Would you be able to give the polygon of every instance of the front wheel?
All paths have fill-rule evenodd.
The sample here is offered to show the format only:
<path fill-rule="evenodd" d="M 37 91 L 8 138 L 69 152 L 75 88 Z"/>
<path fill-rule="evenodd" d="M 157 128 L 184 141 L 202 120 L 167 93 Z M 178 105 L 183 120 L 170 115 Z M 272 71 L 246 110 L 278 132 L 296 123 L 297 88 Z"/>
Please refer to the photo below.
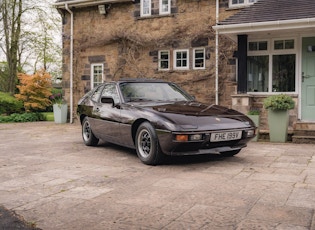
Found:
<path fill-rule="evenodd" d="M 96 146 L 98 144 L 99 140 L 100 139 L 96 138 L 92 131 L 90 123 L 88 119 L 88 117 L 85 117 L 82 123 L 82 137 L 85 144 L 85 145 L 90 146 Z"/>
<path fill-rule="evenodd" d="M 155 165 L 161 162 L 164 156 L 165 155 L 161 152 L 157 136 L 155 130 L 149 122 L 143 122 L 139 127 L 136 133 L 135 143 L 136 147 L 137 154 L 140 160 L 145 164 L 151 165 Z"/>

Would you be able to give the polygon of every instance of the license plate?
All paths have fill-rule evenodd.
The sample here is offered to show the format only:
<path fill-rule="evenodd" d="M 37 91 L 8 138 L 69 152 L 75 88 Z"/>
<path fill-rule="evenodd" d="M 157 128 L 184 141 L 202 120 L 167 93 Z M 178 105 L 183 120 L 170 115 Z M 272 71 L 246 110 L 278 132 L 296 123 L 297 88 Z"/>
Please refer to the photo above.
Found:
<path fill-rule="evenodd" d="M 222 132 L 212 133 L 211 136 L 210 141 L 213 142 L 228 141 L 232 140 L 236 140 L 241 139 L 242 133 L 242 131 L 235 131 L 231 132 Z"/>

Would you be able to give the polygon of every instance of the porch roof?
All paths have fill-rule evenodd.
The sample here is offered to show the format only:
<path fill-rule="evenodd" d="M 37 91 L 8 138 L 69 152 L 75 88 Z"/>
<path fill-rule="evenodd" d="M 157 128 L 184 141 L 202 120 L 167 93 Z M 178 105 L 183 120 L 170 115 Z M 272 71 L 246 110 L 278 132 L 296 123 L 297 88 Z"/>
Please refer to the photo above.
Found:
<path fill-rule="evenodd" d="M 57 0 L 53 5 L 58 8 L 65 8 L 66 5 L 70 7 L 83 7 L 94 6 L 104 4 L 112 3 L 127 2 L 132 2 L 135 0 Z"/>
<path fill-rule="evenodd" d="M 250 6 L 242 9 L 240 11 L 226 19 L 221 21 L 216 26 L 212 27 L 221 34 L 226 34 L 233 38 L 238 34 L 247 33 L 286 30 L 300 30 L 315 29 L 315 0 L 260 0 Z"/>

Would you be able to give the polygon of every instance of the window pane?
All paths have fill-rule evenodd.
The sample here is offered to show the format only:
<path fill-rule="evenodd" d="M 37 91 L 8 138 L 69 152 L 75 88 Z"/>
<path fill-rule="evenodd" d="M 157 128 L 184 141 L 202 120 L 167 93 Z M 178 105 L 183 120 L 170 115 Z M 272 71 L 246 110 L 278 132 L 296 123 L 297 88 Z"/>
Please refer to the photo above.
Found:
<path fill-rule="evenodd" d="M 291 40 L 285 40 L 285 49 L 294 49 L 294 40 L 293 39 Z"/>
<path fill-rule="evenodd" d="M 186 51 L 176 51 L 176 67 L 188 67 L 188 52 Z"/>
<path fill-rule="evenodd" d="M 262 41 L 264 42 L 259 42 L 259 50 L 267 50 L 268 46 L 266 45 L 268 44 L 267 41 Z"/>
<path fill-rule="evenodd" d="M 167 51 L 162 51 L 158 54 L 160 55 L 159 60 L 159 68 L 162 69 L 169 69 L 169 52 Z"/>
<path fill-rule="evenodd" d="M 102 83 L 103 79 L 102 78 L 102 73 L 103 69 L 102 65 L 96 65 L 94 66 L 93 67 L 93 87 L 97 86 L 98 84 Z"/>
<path fill-rule="evenodd" d="M 161 11 L 164 12 L 168 12 L 169 10 L 169 0 L 161 0 L 162 2 L 162 7 Z"/>
<path fill-rule="evenodd" d="M 257 42 L 249 42 L 249 51 L 254 51 L 258 50 L 257 44 L 258 46 Z"/>
<path fill-rule="evenodd" d="M 268 92 L 268 77 L 269 67 L 268 69 L 269 63 L 269 56 L 265 55 L 267 56 L 249 56 L 247 60 L 248 64 L 247 91 L 249 92 Z"/>
<path fill-rule="evenodd" d="M 274 41 L 274 48 L 275 50 L 284 49 L 283 40 L 277 40 L 279 41 Z"/>
<path fill-rule="evenodd" d="M 275 55 L 273 56 L 272 85 L 272 91 L 275 92 L 294 92 L 295 90 L 295 70 L 296 56 L 295 54 L 291 54 L 289 55 Z"/>
<path fill-rule="evenodd" d="M 204 66 L 205 59 L 204 56 L 205 56 L 204 53 L 204 49 L 195 49 L 194 52 L 194 56 L 195 58 L 194 63 L 194 67 L 197 68 L 203 68 Z"/>

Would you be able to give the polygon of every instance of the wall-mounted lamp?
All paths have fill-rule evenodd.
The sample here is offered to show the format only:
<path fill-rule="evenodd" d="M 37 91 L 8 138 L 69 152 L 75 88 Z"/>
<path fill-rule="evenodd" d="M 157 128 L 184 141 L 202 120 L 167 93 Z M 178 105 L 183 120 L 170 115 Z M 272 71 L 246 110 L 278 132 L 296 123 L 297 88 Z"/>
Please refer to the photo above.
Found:
<path fill-rule="evenodd" d="M 314 52 L 315 50 L 315 46 L 311 46 L 311 45 L 307 47 L 307 51 L 310 52 Z"/>
<path fill-rule="evenodd" d="M 105 15 L 107 13 L 106 10 L 105 5 L 98 5 L 98 7 L 99 13 Z"/>

